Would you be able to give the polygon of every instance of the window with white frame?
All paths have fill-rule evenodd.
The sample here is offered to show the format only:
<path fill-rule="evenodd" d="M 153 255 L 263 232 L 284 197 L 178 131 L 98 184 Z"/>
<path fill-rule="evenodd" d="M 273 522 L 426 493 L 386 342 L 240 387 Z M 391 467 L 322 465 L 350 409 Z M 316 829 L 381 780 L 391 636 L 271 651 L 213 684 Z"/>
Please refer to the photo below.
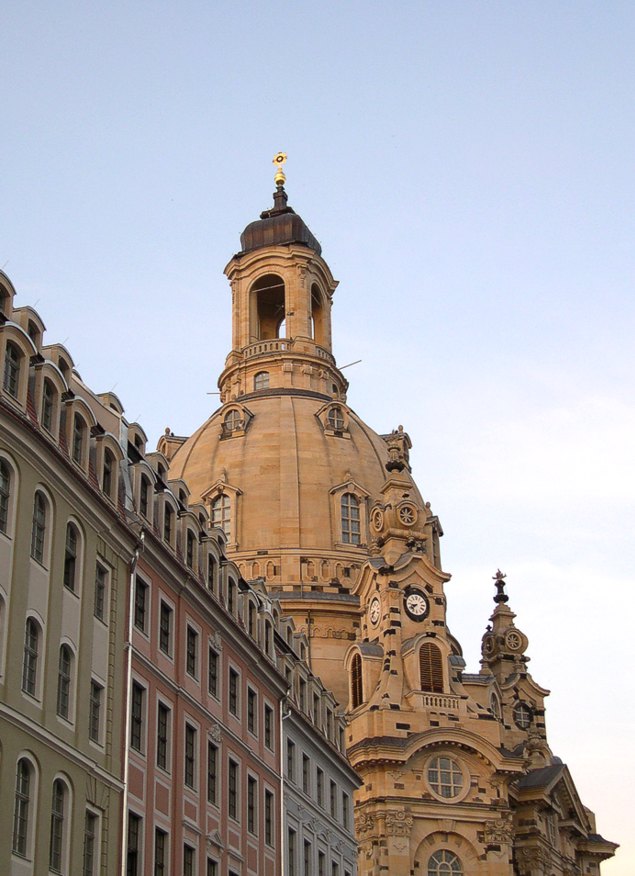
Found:
<path fill-rule="evenodd" d="M 79 543 L 80 539 L 77 527 L 72 523 L 68 523 L 66 529 L 66 534 L 64 560 L 63 581 L 65 587 L 73 593 L 77 592 L 78 576 L 78 559 Z"/>
<path fill-rule="evenodd" d="M 27 758 L 21 758 L 17 764 L 14 804 L 12 848 L 13 852 L 23 858 L 29 858 L 32 830 L 31 816 L 33 794 L 35 789 L 34 772 L 33 766 Z"/>
<path fill-rule="evenodd" d="M 212 525 L 223 530 L 229 541 L 231 533 L 231 501 L 229 496 L 225 494 L 221 494 L 214 499 L 211 504 L 212 518 Z"/>
<path fill-rule="evenodd" d="M 35 492 L 34 501 L 31 540 L 31 557 L 41 564 L 44 564 L 45 559 L 47 519 L 48 515 L 48 504 L 47 500 L 42 492 L 39 490 Z"/>
<path fill-rule="evenodd" d="M 195 781 L 196 775 L 197 730 L 187 722 L 185 728 L 184 776 L 184 780 L 185 786 L 193 789 L 196 785 Z"/>
<path fill-rule="evenodd" d="M 335 431 L 340 431 L 344 429 L 345 422 L 341 408 L 337 406 L 333 406 L 328 410 L 327 421 L 328 426 Z"/>
<path fill-rule="evenodd" d="M 144 687 L 137 682 L 133 682 L 131 691 L 130 736 L 130 747 L 139 752 L 143 752 L 144 732 L 145 692 Z"/>
<path fill-rule="evenodd" d="M 37 693 L 39 662 L 39 654 L 41 638 L 41 630 L 39 624 L 30 616 L 25 623 L 25 634 L 23 656 L 22 679 L 22 690 L 31 696 L 35 697 Z"/>
<path fill-rule="evenodd" d="M 0 533 L 9 534 L 9 515 L 11 502 L 12 478 L 12 471 L 9 465 L 5 459 L 0 459 Z"/>
<path fill-rule="evenodd" d="M 106 618 L 108 594 L 109 576 L 109 571 L 107 567 L 97 560 L 95 568 L 94 605 L 94 616 L 98 619 L 105 622 Z"/>
<path fill-rule="evenodd" d="M 60 647 L 58 663 L 57 714 L 68 721 L 70 710 L 70 700 L 72 677 L 72 652 L 70 648 L 66 643 Z"/>
<path fill-rule="evenodd" d="M 13 397 L 17 399 L 19 393 L 20 373 L 23 356 L 18 347 L 13 342 L 8 342 L 6 346 L 4 366 L 4 378 L 3 385 L 6 392 Z"/>
<path fill-rule="evenodd" d="M 171 709 L 164 703 L 159 701 L 157 709 L 157 727 L 156 750 L 156 762 L 158 767 L 167 771 L 169 766 L 169 741 L 171 721 Z"/>
<path fill-rule="evenodd" d="M 102 704 L 104 687 L 97 681 L 91 678 L 89 704 L 89 736 L 90 740 L 101 745 Z"/>
<path fill-rule="evenodd" d="M 352 492 L 345 492 L 341 498 L 341 519 L 342 541 L 347 544 L 359 545 L 361 542 L 360 517 L 360 508 L 358 499 Z"/>
<path fill-rule="evenodd" d="M 460 860 L 454 853 L 446 849 L 441 849 L 432 854 L 428 861 L 427 876 L 462 876 L 464 871 Z"/>
<path fill-rule="evenodd" d="M 79 465 L 84 465 L 87 428 L 86 424 L 80 414 L 75 413 L 73 419 L 73 425 L 71 445 L 71 453 L 73 461 Z"/>
<path fill-rule="evenodd" d="M 84 823 L 83 861 L 82 876 L 95 876 L 99 865 L 100 829 L 100 822 L 98 814 L 90 809 L 86 809 Z"/>
<path fill-rule="evenodd" d="M 256 373 L 254 379 L 254 391 L 264 390 L 269 388 L 269 372 L 263 371 Z"/>
<path fill-rule="evenodd" d="M 57 393 L 51 380 L 45 378 L 43 382 L 42 393 L 41 422 L 42 427 L 50 433 L 54 431 L 54 424 L 55 406 Z"/>
<path fill-rule="evenodd" d="M 67 842 L 69 822 L 68 788 L 65 783 L 59 778 L 53 782 L 51 804 L 49 857 L 49 869 L 56 873 L 64 873 L 64 864 Z"/>

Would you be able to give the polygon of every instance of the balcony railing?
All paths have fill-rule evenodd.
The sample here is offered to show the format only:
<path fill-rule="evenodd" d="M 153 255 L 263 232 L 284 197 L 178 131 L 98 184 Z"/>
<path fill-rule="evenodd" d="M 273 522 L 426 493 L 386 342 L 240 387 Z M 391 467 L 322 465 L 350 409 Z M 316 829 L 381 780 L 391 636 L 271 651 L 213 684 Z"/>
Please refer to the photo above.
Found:
<path fill-rule="evenodd" d="M 251 344 L 243 349 L 243 354 L 245 359 L 252 358 L 278 352 L 293 352 L 297 344 L 291 339 L 278 338 L 278 339 L 263 340 Z M 305 342 L 299 342 L 297 346 L 297 352 L 315 356 L 327 362 L 332 365 L 335 365 L 335 360 L 331 353 L 320 346 Z"/>

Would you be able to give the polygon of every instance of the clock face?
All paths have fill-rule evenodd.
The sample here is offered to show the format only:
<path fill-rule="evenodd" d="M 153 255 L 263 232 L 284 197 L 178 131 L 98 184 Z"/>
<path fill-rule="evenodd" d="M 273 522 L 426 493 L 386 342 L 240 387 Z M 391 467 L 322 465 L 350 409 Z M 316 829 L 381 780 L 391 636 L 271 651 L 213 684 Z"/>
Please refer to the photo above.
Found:
<path fill-rule="evenodd" d="M 378 598 L 374 598 L 370 605 L 369 612 L 369 616 L 370 620 L 373 625 L 377 625 L 380 617 L 380 603 Z"/>
<path fill-rule="evenodd" d="M 415 620 L 423 620 L 426 616 L 428 612 L 428 602 L 424 594 L 417 590 L 413 590 L 408 593 L 405 598 L 405 605 L 406 611 L 411 618 Z"/>

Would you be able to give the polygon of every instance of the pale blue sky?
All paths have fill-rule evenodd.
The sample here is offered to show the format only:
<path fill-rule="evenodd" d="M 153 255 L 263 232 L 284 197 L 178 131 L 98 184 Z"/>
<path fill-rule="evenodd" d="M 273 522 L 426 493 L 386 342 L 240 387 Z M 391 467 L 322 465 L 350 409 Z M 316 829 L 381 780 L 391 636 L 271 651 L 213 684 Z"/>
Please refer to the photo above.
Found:
<path fill-rule="evenodd" d="M 626 876 L 635 870 L 632 815 L 634 705 L 622 685 L 632 657 L 635 396 L 634 392 L 635 6 L 632 2 L 412 2 L 392 3 L 36 2 L 5 0 L 0 11 L 2 39 L 0 173 L 0 263 L 18 289 L 17 304 L 36 304 L 48 327 L 47 341 L 65 341 L 84 379 L 96 390 L 116 389 L 130 419 L 138 419 L 154 442 L 165 426 L 187 435 L 215 408 L 216 379 L 229 348 L 229 290 L 221 270 L 239 246 L 239 232 L 271 202 L 273 153 L 286 150 L 289 201 L 311 226 L 339 283 L 333 317 L 335 353 L 340 363 L 364 359 L 348 371 L 351 405 L 381 433 L 402 422 L 413 438 L 415 476 L 445 526 L 444 564 L 454 577 L 448 588 L 452 629 L 462 640 L 472 671 L 478 668 L 478 646 L 491 608 L 492 576 L 498 565 L 507 572 L 518 625 L 529 635 L 534 677 L 553 690 L 548 715 L 552 748 L 569 763 L 585 803 L 597 811 L 600 832 L 624 846 L 616 861 L 604 867 L 605 876 Z"/>

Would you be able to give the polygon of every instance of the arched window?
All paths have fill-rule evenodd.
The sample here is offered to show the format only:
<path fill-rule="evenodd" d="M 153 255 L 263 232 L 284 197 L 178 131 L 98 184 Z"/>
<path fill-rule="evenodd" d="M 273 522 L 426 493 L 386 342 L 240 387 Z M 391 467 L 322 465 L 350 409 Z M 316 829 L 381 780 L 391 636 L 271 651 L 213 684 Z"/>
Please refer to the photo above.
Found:
<path fill-rule="evenodd" d="M 17 764 L 14 809 L 12 851 L 23 858 L 27 857 L 29 842 L 29 824 L 33 777 L 33 767 L 26 758 L 21 758 Z"/>
<path fill-rule="evenodd" d="M 261 371 L 256 374 L 254 378 L 254 391 L 263 390 L 269 388 L 269 373 L 265 371 Z"/>
<path fill-rule="evenodd" d="M 278 330 L 281 321 L 285 315 L 285 286 L 280 276 L 273 274 L 267 274 L 260 277 L 251 288 L 250 295 L 255 297 L 255 308 L 250 311 L 256 315 L 256 322 L 250 324 L 250 334 L 254 341 L 271 339 L 285 335 Z"/>
<path fill-rule="evenodd" d="M 76 413 L 73 420 L 72 447 L 72 458 L 77 464 L 82 465 L 84 457 L 84 449 L 86 426 L 84 421 L 80 415 Z"/>
<path fill-rule="evenodd" d="M 253 602 L 249 601 L 248 608 L 248 629 L 249 635 L 255 638 L 256 634 L 256 619 L 257 613 L 256 608 Z"/>
<path fill-rule="evenodd" d="M 351 694 L 352 708 L 354 709 L 361 705 L 363 701 L 362 661 L 360 654 L 355 654 L 352 659 L 351 664 Z"/>
<path fill-rule="evenodd" d="M 192 569 L 194 568 L 194 563 L 196 540 L 195 536 L 192 530 L 188 529 L 186 539 L 186 561 L 188 566 Z"/>
<path fill-rule="evenodd" d="M 212 515 L 212 522 L 213 526 L 221 528 L 229 541 L 231 529 L 230 525 L 231 523 L 230 515 L 231 509 L 229 496 L 225 494 L 221 494 L 214 499 L 211 505 Z"/>
<path fill-rule="evenodd" d="M 428 864 L 427 876 L 462 876 L 464 871 L 460 860 L 454 853 L 446 849 L 442 849 L 434 853 L 429 859 Z"/>
<path fill-rule="evenodd" d="M 43 382 L 41 422 L 42 426 L 49 432 L 53 432 L 53 419 L 54 413 L 56 392 L 53 384 L 49 379 L 45 378 Z"/>
<path fill-rule="evenodd" d="M 31 547 L 31 557 L 41 564 L 44 560 L 45 539 L 46 535 L 47 502 L 43 494 L 39 491 L 36 491 L 34 499 L 34 505 L 32 526 Z"/>
<path fill-rule="evenodd" d="M 340 431 L 344 429 L 344 418 L 340 407 L 332 407 L 328 410 L 327 421 L 329 428 L 330 428 L 336 431 Z"/>
<path fill-rule="evenodd" d="M 4 368 L 4 389 L 11 397 L 17 398 L 19 391 L 19 386 L 20 370 L 22 355 L 17 346 L 9 341 L 6 346 Z"/>
<path fill-rule="evenodd" d="M 9 515 L 9 508 L 11 492 L 11 471 L 8 465 L 4 459 L 0 459 L 0 532 L 4 533 L 8 533 Z"/>
<path fill-rule="evenodd" d="M 173 521 L 173 509 L 166 502 L 164 509 L 164 528 L 163 535 L 164 541 L 170 544 L 172 543 Z"/>
<path fill-rule="evenodd" d="M 66 530 L 66 534 L 63 581 L 64 586 L 74 593 L 76 590 L 78 545 L 78 532 L 73 523 L 68 523 Z"/>
<path fill-rule="evenodd" d="M 344 493 L 341 498 L 341 516 L 342 538 L 343 543 L 359 545 L 361 541 L 360 534 L 360 514 L 359 501 L 353 493 Z"/>
<path fill-rule="evenodd" d="M 57 708 L 57 714 L 61 717 L 68 720 L 69 716 L 71 681 L 72 651 L 68 645 L 62 645 L 59 652 L 58 675 Z"/>
<path fill-rule="evenodd" d="M 49 855 L 49 869 L 57 873 L 62 873 L 65 832 L 65 822 L 67 798 L 67 789 L 62 779 L 56 779 L 53 784 L 51 807 L 50 840 Z"/>
<path fill-rule="evenodd" d="M 104 452 L 102 487 L 103 492 L 112 498 L 115 468 L 116 464 L 115 459 L 111 451 L 107 447 Z"/>
<path fill-rule="evenodd" d="M 270 658 L 272 655 L 272 640 L 273 636 L 271 623 L 267 620 L 265 623 L 265 652 Z"/>
<path fill-rule="evenodd" d="M 421 691 L 443 693 L 443 676 L 442 657 L 441 652 L 436 645 L 429 643 L 424 643 L 421 647 L 419 654 L 421 685 Z"/>
<path fill-rule="evenodd" d="M 40 637 L 40 633 L 39 626 L 33 618 L 28 618 L 26 622 L 25 629 L 22 681 L 22 690 L 32 696 L 36 696 Z"/>
<path fill-rule="evenodd" d="M 145 475 L 141 475 L 140 492 L 140 512 L 144 517 L 148 518 L 148 513 L 150 505 L 149 501 L 151 484 L 149 478 Z"/>
<path fill-rule="evenodd" d="M 240 430 L 242 428 L 243 422 L 242 418 L 238 410 L 233 409 L 226 414 L 223 423 L 225 432 L 229 433 Z"/>

